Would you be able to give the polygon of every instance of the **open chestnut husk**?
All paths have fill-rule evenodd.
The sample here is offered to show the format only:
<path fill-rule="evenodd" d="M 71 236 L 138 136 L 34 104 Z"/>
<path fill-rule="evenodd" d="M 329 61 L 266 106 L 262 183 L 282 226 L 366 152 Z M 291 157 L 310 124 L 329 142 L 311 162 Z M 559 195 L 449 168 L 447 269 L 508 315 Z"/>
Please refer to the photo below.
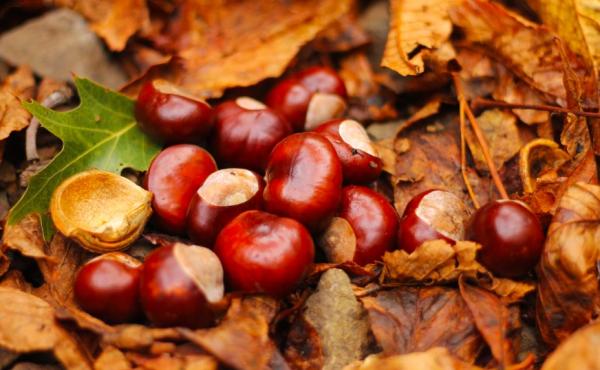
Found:
<path fill-rule="evenodd" d="M 116 251 L 125 248 L 139 237 L 152 211 L 151 204 L 152 194 L 129 180 L 113 173 L 97 170 L 88 170 L 77 174 L 63 181 L 55 190 L 51 197 L 50 208 L 51 217 L 57 229 L 64 235 L 77 241 L 82 247 L 93 252 L 100 253 Z"/>

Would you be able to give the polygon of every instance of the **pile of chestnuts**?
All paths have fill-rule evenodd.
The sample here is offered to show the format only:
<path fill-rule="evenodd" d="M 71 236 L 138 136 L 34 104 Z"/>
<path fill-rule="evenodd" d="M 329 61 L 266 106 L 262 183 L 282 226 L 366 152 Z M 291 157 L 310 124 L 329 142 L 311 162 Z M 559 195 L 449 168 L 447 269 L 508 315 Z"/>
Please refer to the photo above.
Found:
<path fill-rule="evenodd" d="M 401 217 L 388 199 L 368 186 L 380 177 L 383 165 L 377 149 L 360 123 L 342 117 L 347 96 L 343 82 L 334 70 L 324 67 L 310 67 L 279 82 L 267 95 L 266 104 L 249 97 L 226 101 L 213 108 L 206 102 L 190 96 L 163 80 L 148 81 L 140 91 L 135 108 L 135 116 L 144 132 L 167 145 L 152 162 L 145 176 L 144 187 L 152 196 L 152 223 L 158 230 L 172 235 L 189 238 L 196 246 L 173 242 L 153 250 L 142 263 L 121 252 L 108 253 L 91 260 L 79 270 L 74 289 L 76 299 L 84 310 L 111 323 L 137 320 L 143 315 L 157 326 L 207 327 L 215 321 L 215 308 L 223 298 L 225 289 L 284 297 L 297 288 L 315 261 L 315 242 L 329 262 L 353 262 L 363 265 L 379 261 L 385 252 L 400 248 L 411 253 L 427 240 L 443 239 L 451 243 L 467 238 L 482 244 L 478 259 L 490 270 L 499 276 L 516 277 L 529 273 L 537 262 L 543 246 L 544 234 L 538 219 L 526 205 L 512 200 L 491 201 L 472 214 L 460 198 L 448 191 L 433 189 L 418 195 L 410 201 Z"/>

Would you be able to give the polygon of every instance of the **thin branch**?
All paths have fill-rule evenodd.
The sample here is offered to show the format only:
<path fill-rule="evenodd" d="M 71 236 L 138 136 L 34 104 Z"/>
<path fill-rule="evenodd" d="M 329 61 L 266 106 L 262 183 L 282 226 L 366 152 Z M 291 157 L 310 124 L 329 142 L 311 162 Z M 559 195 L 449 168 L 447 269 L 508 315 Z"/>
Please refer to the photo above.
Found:
<path fill-rule="evenodd" d="M 474 192 L 471 185 L 467 172 L 466 149 L 465 132 L 466 128 L 465 117 L 465 105 L 462 100 L 459 104 L 460 131 L 460 138 L 461 160 L 461 171 L 464 182 L 474 206 L 477 210 L 480 206 L 480 205 Z"/>
<path fill-rule="evenodd" d="M 464 95 L 464 91 L 460 79 L 456 73 L 452 73 L 452 77 L 455 87 L 459 102 L 464 105 L 466 115 L 470 122 L 476 137 L 482 150 L 483 155 L 496 188 L 503 199 L 509 199 L 508 195 L 496 168 L 490 153 L 489 146 L 471 109 L 468 104 Z"/>
<path fill-rule="evenodd" d="M 475 98 L 471 103 L 472 109 L 487 108 L 496 108 L 519 109 L 533 110 L 563 113 L 571 113 L 578 116 L 600 118 L 600 113 L 596 112 L 592 112 L 578 111 L 571 109 L 556 106 L 546 105 L 520 104 L 516 104 L 480 98 Z"/>

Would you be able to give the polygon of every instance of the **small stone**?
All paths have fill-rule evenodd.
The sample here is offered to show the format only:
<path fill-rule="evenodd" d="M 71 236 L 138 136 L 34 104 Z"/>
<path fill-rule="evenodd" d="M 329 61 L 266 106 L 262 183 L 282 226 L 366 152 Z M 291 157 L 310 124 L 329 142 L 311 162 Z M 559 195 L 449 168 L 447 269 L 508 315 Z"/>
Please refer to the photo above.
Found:
<path fill-rule="evenodd" d="M 116 88 L 124 84 L 127 79 L 125 73 L 116 62 L 112 60 L 101 41 L 79 14 L 68 9 L 59 9 L 47 13 L 1 35 L 0 40 L 0 58 L 13 65 L 28 65 L 40 76 L 49 77 L 60 80 L 70 80 L 73 73 L 81 77 L 85 77 L 111 88 Z"/>
<path fill-rule="evenodd" d="M 349 277 L 341 269 L 330 269 L 321 276 L 316 292 L 309 297 L 306 303 L 305 319 L 316 329 L 320 337 L 324 356 L 324 370 L 333 370 L 342 369 L 353 361 L 361 359 L 369 343 L 369 326 L 366 312 L 362 306 L 355 297 Z"/>

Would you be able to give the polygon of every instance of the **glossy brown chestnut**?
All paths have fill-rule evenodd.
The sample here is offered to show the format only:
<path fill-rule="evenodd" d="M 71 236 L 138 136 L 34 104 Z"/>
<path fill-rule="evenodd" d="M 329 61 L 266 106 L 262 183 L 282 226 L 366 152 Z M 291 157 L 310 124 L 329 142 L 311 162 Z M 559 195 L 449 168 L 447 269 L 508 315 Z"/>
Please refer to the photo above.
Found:
<path fill-rule="evenodd" d="M 316 125 L 328 119 L 339 117 L 345 109 L 345 101 L 347 94 L 344 83 L 335 70 L 327 67 L 313 66 L 294 74 L 278 83 L 270 92 L 267 97 L 267 104 L 282 113 L 286 119 L 290 122 L 296 131 L 311 129 Z"/>
<path fill-rule="evenodd" d="M 343 167 L 344 180 L 348 183 L 364 184 L 376 180 L 382 172 L 383 163 L 378 154 L 376 149 L 363 126 L 359 123 L 353 120 L 343 119 L 335 119 L 326 122 L 318 126 L 314 131 L 323 135 L 332 143 L 341 162 Z"/>
<path fill-rule="evenodd" d="M 463 201 L 452 193 L 447 191 L 434 189 L 423 192 L 414 197 L 407 205 L 399 223 L 398 232 L 398 246 L 409 253 L 411 253 L 423 243 L 430 240 L 442 239 L 453 245 L 455 242 L 464 238 L 465 227 L 469 217 L 469 213 Z"/>
<path fill-rule="evenodd" d="M 523 203 L 512 200 L 497 200 L 488 203 L 475 212 L 468 227 L 468 238 L 482 245 L 479 254 L 479 258 L 482 264 L 495 274 L 506 277 L 515 277 L 523 275 L 533 270 L 539 259 L 543 250 L 544 236 L 543 230 L 540 222 L 536 215 Z"/>
<path fill-rule="evenodd" d="M 348 261 L 353 261 L 360 265 L 365 265 L 381 259 L 384 253 L 395 246 L 396 235 L 398 224 L 398 216 L 394 207 L 389 203 L 387 199 L 375 191 L 366 187 L 351 185 L 342 189 L 342 198 L 337 216 L 320 239 L 319 244 L 324 250 L 330 262 L 338 263 Z"/>
<path fill-rule="evenodd" d="M 163 231 L 180 235 L 185 232 L 185 226 L 186 214 L 191 200 L 197 190 L 211 173 L 217 170 L 215 161 L 207 151 L 198 146 L 187 144 L 179 144 L 165 149 L 153 160 L 147 172 L 144 183 L 146 189 L 153 194 L 152 207 L 154 211 L 153 218 L 156 225 Z"/>
<path fill-rule="evenodd" d="M 292 127 L 282 115 L 258 101 L 247 97 L 243 97 L 230 101 L 220 104 L 215 110 L 215 126 L 211 140 L 212 150 L 221 165 L 245 168 L 260 172 L 264 171 L 270 154 L 274 146 L 280 141 L 292 133 Z"/>
<path fill-rule="evenodd" d="M 331 143 L 321 135 L 313 132 L 292 134 L 275 146 L 271 154 L 266 172 L 266 179 L 267 183 L 264 193 L 265 209 L 271 213 L 294 218 L 313 230 L 319 230 L 326 226 L 330 219 L 334 214 L 340 201 L 342 178 L 342 166 Z"/>
<path fill-rule="evenodd" d="M 141 262 L 121 252 L 111 252 L 93 259 L 82 266 L 76 276 L 74 286 L 74 296 L 76 301 L 83 310 L 98 318 L 112 324 L 130 322 L 140 317 L 141 311 L 138 289 Z"/>
<path fill-rule="evenodd" d="M 218 235 L 215 245 L 215 251 L 222 262 L 225 272 L 226 280 L 232 289 L 247 292 L 257 292 L 270 294 L 276 296 L 285 296 L 294 290 L 306 274 L 314 259 L 314 245 L 308 230 L 302 225 L 293 219 L 277 216 L 261 211 L 247 211 L 234 218 Z"/>
<path fill-rule="evenodd" d="M 144 84 L 139 93 L 135 107 L 135 116 L 142 130 L 157 140 L 168 144 L 185 143 L 196 143 L 207 137 L 213 124 L 212 109 L 209 104 L 204 101 L 188 95 L 165 80 L 154 80 Z"/>
<path fill-rule="evenodd" d="M 210 249 L 198 246 L 175 243 L 155 249 L 145 260 L 140 275 L 140 294 L 143 310 L 150 321 L 158 326 L 183 326 L 195 328 L 209 326 L 214 322 L 215 316 L 214 306 L 222 299 L 224 294 L 223 269 L 219 259 Z"/>
<path fill-rule="evenodd" d="M 262 196 L 264 188 L 264 180 L 256 173 L 245 169 L 234 168 L 219 170 L 208 176 L 204 183 L 198 190 L 191 201 L 187 217 L 187 229 L 189 238 L 199 245 L 212 246 L 217 235 L 223 227 L 237 215 L 248 210 L 259 209 L 262 204 Z"/>

